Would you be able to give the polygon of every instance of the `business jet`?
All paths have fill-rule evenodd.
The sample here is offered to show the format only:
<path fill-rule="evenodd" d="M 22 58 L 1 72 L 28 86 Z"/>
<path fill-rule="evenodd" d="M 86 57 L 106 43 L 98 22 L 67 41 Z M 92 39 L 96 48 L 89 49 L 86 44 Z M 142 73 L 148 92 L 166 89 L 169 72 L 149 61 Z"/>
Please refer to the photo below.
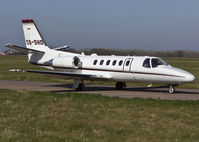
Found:
<path fill-rule="evenodd" d="M 10 43 L 5 46 L 10 48 L 27 53 L 28 55 L 28 62 L 32 64 L 37 65 L 49 69 L 48 71 L 26 70 L 16 69 L 12 69 L 9 71 L 25 72 L 43 74 L 66 77 L 74 79 L 73 87 L 77 90 L 82 90 L 84 87 L 84 80 L 101 80 L 105 81 L 107 80 L 116 82 L 115 86 L 117 90 L 118 89 L 122 89 L 127 86 L 125 82 L 146 82 L 151 84 L 154 83 L 161 83 L 168 85 L 168 93 L 174 93 L 175 89 L 174 87 L 183 83 L 188 83 L 194 81 L 195 77 L 190 73 L 181 69 L 175 68 L 170 65 L 165 61 L 159 57 L 143 56 L 99 56 L 96 54 L 89 55 L 72 53 L 64 51 L 60 51 L 61 47 L 53 49 L 49 48 L 46 43 L 39 31 L 34 21 L 29 19 L 25 19 L 27 20 L 22 20 L 22 25 L 24 33 L 26 47 L 21 47 L 10 44 Z"/>

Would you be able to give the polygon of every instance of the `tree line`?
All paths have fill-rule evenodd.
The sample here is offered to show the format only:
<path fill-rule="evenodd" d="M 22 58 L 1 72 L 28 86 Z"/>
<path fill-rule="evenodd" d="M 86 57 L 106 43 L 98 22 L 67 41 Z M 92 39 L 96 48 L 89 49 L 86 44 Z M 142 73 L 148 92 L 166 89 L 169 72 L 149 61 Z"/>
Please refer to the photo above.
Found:
<path fill-rule="evenodd" d="M 199 58 L 199 51 L 195 51 L 191 50 L 189 51 L 185 50 L 181 50 L 165 51 L 156 51 L 148 50 L 130 49 L 107 49 L 101 48 L 83 49 L 77 50 L 70 48 L 72 49 L 68 49 L 65 51 L 68 51 L 76 53 L 80 53 L 84 52 L 85 55 L 89 55 L 95 53 L 98 55 L 111 55 L 130 56 L 151 56 L 166 57 L 170 57 L 187 58 Z"/>
<path fill-rule="evenodd" d="M 62 51 L 77 53 L 82 53 L 82 52 L 86 55 L 90 55 L 95 53 L 98 55 L 110 55 L 127 56 L 152 56 L 165 57 L 169 57 L 186 58 L 199 58 L 199 51 L 195 51 L 191 50 L 190 51 L 186 50 L 182 50 L 164 51 L 155 51 L 149 50 L 131 49 L 113 49 L 97 48 L 87 49 L 83 49 L 65 48 L 67 49 L 62 49 Z M 21 52 L 17 52 L 12 50 L 10 50 L 6 51 L 7 54 L 5 55 L 25 55 L 25 54 Z"/>

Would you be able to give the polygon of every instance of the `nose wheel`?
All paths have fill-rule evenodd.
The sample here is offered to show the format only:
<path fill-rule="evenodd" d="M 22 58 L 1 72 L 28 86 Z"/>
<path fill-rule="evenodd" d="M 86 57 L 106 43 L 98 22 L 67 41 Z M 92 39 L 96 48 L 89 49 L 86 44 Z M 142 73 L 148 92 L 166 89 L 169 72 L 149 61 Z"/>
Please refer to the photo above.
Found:
<path fill-rule="evenodd" d="M 175 88 L 171 85 L 169 86 L 169 90 L 168 90 L 170 94 L 173 94 L 175 92 Z"/>

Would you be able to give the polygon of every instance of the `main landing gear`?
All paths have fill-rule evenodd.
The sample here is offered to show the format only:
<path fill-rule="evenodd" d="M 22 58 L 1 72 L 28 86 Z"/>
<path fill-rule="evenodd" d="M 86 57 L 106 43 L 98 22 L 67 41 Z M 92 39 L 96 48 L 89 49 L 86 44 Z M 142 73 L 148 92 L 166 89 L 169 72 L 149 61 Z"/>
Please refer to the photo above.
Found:
<path fill-rule="evenodd" d="M 74 87 L 76 91 L 82 91 L 84 88 L 84 84 L 83 80 L 77 79 L 74 80 L 73 89 Z"/>
<path fill-rule="evenodd" d="M 117 90 L 122 90 L 125 86 L 126 88 L 126 83 L 124 82 L 117 82 L 115 85 L 115 86 Z"/>
<path fill-rule="evenodd" d="M 82 91 L 84 88 L 84 84 L 83 83 L 79 83 L 78 87 L 74 89 L 76 89 L 78 91 Z"/>
<path fill-rule="evenodd" d="M 171 95 L 172 94 L 175 92 L 175 88 L 171 85 L 170 84 L 168 91 Z"/>

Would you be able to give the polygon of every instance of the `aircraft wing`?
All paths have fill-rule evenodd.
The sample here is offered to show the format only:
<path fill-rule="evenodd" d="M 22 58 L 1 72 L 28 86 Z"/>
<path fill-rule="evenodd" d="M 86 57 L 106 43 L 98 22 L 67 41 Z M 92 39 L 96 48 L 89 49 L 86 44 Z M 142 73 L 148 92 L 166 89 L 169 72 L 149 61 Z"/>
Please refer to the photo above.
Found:
<path fill-rule="evenodd" d="M 12 69 L 8 71 L 19 72 L 26 72 L 40 74 L 52 75 L 61 76 L 72 78 L 77 78 L 90 79 L 94 79 L 105 80 L 109 80 L 113 78 L 103 76 L 101 75 L 85 74 L 77 73 L 67 72 L 63 72 L 47 71 L 43 71 L 29 70 L 13 69 Z"/>

